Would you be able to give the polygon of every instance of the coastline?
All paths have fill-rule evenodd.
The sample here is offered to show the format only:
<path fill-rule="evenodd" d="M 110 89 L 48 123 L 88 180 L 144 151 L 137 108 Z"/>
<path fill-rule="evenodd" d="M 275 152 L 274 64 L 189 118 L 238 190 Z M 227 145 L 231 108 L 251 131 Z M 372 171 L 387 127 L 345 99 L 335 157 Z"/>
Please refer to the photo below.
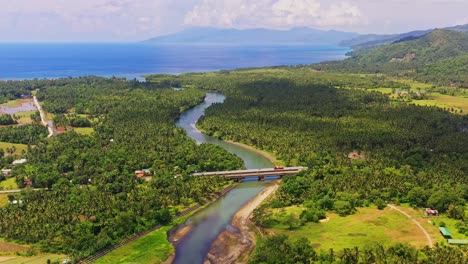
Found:
<path fill-rule="evenodd" d="M 249 226 L 253 225 L 250 219 L 253 212 L 262 202 L 276 192 L 279 186 L 279 182 L 275 181 L 256 196 L 235 213 L 231 222 L 231 227 L 221 233 L 212 244 L 204 262 L 205 264 L 220 263 L 246 263 L 250 254 L 254 248 L 256 239 L 255 232 Z"/>

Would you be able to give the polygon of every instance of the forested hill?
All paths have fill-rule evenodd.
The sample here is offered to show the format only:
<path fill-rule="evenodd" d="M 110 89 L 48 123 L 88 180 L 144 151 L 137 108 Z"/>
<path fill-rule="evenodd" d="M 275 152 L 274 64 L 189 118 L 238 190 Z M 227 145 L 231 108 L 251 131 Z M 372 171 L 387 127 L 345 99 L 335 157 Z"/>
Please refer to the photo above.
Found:
<path fill-rule="evenodd" d="M 464 63 L 468 54 L 468 33 L 449 30 L 436 30 L 428 34 L 415 39 L 403 40 L 387 45 L 371 48 L 359 49 L 349 54 L 352 56 L 344 61 L 336 62 L 329 62 L 313 65 L 314 69 L 344 72 L 377 73 L 385 73 L 395 75 L 402 75 L 414 77 L 428 82 L 428 78 L 434 75 L 438 77 L 435 81 L 439 84 L 448 85 L 452 83 L 456 83 L 465 88 L 468 84 L 468 72 Z M 446 71 L 444 65 L 460 65 L 456 68 L 451 67 L 451 71 Z"/>
<path fill-rule="evenodd" d="M 401 40 L 403 39 L 420 37 L 438 29 L 427 29 L 425 30 L 418 30 L 404 33 L 400 34 L 392 34 L 388 35 L 372 34 L 362 35 L 352 39 L 342 41 L 339 45 L 352 47 L 354 48 L 375 46 L 376 45 L 386 44 Z M 446 30 L 451 30 L 463 32 L 468 32 L 468 24 L 460 25 L 452 27 L 442 28 Z"/>

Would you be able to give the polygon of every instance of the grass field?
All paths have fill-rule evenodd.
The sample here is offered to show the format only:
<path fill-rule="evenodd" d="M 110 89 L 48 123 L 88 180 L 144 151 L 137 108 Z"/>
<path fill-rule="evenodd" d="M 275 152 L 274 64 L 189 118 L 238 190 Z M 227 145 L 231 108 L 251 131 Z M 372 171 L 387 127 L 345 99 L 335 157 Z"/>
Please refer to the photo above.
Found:
<path fill-rule="evenodd" d="M 50 254 L 39 254 L 34 256 L 26 257 L 20 256 L 16 253 L 20 253 L 23 255 L 27 253 L 30 248 L 29 246 L 20 245 L 13 242 L 8 242 L 1 238 L 0 239 L 0 264 L 20 264 L 24 263 L 31 264 L 43 264 L 47 263 L 47 259 L 52 261 L 57 260 L 61 261 L 68 257 L 64 255 Z"/>
<path fill-rule="evenodd" d="M 463 114 L 468 114 L 468 97 L 453 96 L 447 95 L 443 95 L 437 93 L 433 95 L 429 95 L 430 100 L 414 100 L 411 102 L 418 105 L 431 106 L 436 106 L 442 108 L 447 108 L 451 109 L 452 108 L 458 111 L 459 113 L 461 109 Z"/>
<path fill-rule="evenodd" d="M 4 151 L 7 156 L 7 148 L 12 148 L 14 145 L 16 149 L 15 155 L 17 156 L 21 155 L 22 150 L 27 151 L 27 145 L 25 144 L 16 144 L 4 142 L 0 142 L 0 148 L 4 150 Z"/>
<path fill-rule="evenodd" d="M 99 264 L 128 263 L 148 264 L 153 263 L 162 263 L 174 252 L 174 248 L 167 238 L 167 232 L 176 226 L 183 223 L 189 217 L 194 214 L 192 213 L 174 221 L 171 225 L 165 226 L 122 247 L 95 261 L 94 263 Z"/>
<path fill-rule="evenodd" d="M 8 203 L 8 194 L 0 194 L 0 208 L 4 206 Z"/>
<path fill-rule="evenodd" d="M 7 178 L 9 179 L 0 182 L 0 190 L 12 190 L 19 189 L 18 184 L 17 186 L 16 180 L 13 176 L 12 178 Z"/>
<path fill-rule="evenodd" d="M 387 207 L 383 210 L 378 210 L 375 208 L 371 207 L 369 208 L 359 208 L 356 214 L 344 217 L 341 217 L 333 213 L 328 213 L 329 222 L 315 223 L 308 223 L 293 230 L 289 230 L 287 226 L 279 224 L 266 231 L 286 234 L 294 238 L 303 236 L 307 237 L 315 248 L 326 250 L 333 248 L 338 250 L 344 248 L 352 248 L 357 245 L 374 244 L 379 243 L 385 245 L 389 245 L 399 242 L 408 243 L 418 247 L 422 247 L 428 244 L 426 237 L 423 233 L 410 219 L 398 212 Z M 291 213 L 298 214 L 303 208 L 287 208 L 285 213 Z M 436 227 L 428 224 L 429 228 L 436 229 Z M 414 210 L 410 208 L 406 208 L 406 210 Z"/>
<path fill-rule="evenodd" d="M 403 204 L 399 206 L 399 208 L 409 214 L 414 219 L 418 221 L 427 231 L 430 235 L 434 243 L 447 244 L 447 240 L 443 238 L 438 229 L 441 222 L 445 222 L 446 226 L 450 231 L 454 239 L 468 239 L 468 237 L 463 234 L 458 233 L 455 225 L 457 221 L 453 219 L 449 218 L 444 215 L 439 216 L 435 217 L 427 217 L 423 215 L 422 210 L 415 210 L 407 204 Z"/>
<path fill-rule="evenodd" d="M 432 92 L 427 94 L 428 99 L 424 100 L 413 100 L 410 102 L 417 105 L 426 106 L 434 106 L 442 108 L 453 109 L 459 114 L 468 114 L 468 96 L 466 92 L 458 95 L 457 96 L 453 96 L 436 92 Z M 433 85 L 410 80 L 402 79 L 391 79 L 393 80 L 411 86 L 411 90 L 414 92 L 418 91 L 425 92 L 431 89 Z M 391 98 L 396 98 L 396 96 L 392 95 L 392 88 L 373 88 L 367 90 L 372 91 L 378 91 L 387 94 L 391 95 Z M 459 111 L 462 110 L 462 112 Z"/>
<path fill-rule="evenodd" d="M 1 104 L 0 103 L 0 107 L 17 107 L 21 106 L 22 103 L 26 101 L 23 99 L 18 99 L 16 100 L 11 100 L 5 103 Z"/>
<path fill-rule="evenodd" d="M 32 122 L 31 117 L 29 117 L 37 111 L 28 111 L 24 112 L 19 112 L 14 115 L 20 118 L 18 121 L 19 124 L 31 124 Z"/>
<path fill-rule="evenodd" d="M 48 260 L 52 261 L 56 261 L 57 260 L 60 262 L 67 258 L 65 255 L 49 254 L 42 254 L 38 255 L 29 257 L 24 257 L 15 255 L 7 256 L 1 256 L 0 254 L 0 263 L 3 264 L 43 264 L 47 263 Z"/>
<path fill-rule="evenodd" d="M 85 135 L 89 135 L 93 133 L 94 133 L 94 129 L 92 128 L 73 128 L 73 130 L 77 132 L 79 134 Z"/>

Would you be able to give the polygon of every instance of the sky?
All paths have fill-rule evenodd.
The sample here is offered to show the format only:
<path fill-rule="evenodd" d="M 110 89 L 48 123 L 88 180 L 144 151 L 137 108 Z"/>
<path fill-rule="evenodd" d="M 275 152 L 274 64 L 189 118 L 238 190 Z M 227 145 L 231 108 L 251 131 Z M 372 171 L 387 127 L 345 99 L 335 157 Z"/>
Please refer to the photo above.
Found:
<path fill-rule="evenodd" d="M 310 27 L 320 29 L 332 29 L 362 33 L 400 33 L 420 29 L 451 26 L 468 23 L 468 0 L 0 0 L 0 42 L 128 42 L 144 40 L 153 37 L 173 33 L 187 28 L 200 26 L 243 29 L 254 28 L 286 29 L 294 27 Z"/>

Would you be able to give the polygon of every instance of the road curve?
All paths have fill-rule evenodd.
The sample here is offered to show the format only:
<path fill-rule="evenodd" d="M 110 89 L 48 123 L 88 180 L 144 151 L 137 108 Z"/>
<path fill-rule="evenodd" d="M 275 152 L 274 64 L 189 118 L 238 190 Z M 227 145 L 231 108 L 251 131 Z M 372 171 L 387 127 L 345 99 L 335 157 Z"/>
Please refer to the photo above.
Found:
<path fill-rule="evenodd" d="M 38 100 L 36 96 L 33 96 L 33 100 L 35 105 L 37 109 L 40 113 L 41 121 L 44 126 L 47 127 L 49 133 L 47 137 L 49 138 L 53 136 L 54 134 L 53 129 L 48 125 L 46 117 L 44 112 L 41 106 L 40 105 Z"/>
<path fill-rule="evenodd" d="M 408 214 L 395 206 L 390 204 L 387 205 L 392 209 L 394 209 L 401 213 L 407 217 L 417 225 L 422 231 L 425 235 L 428 241 L 428 244 L 431 249 L 433 246 L 433 242 L 429 234 L 426 230 L 419 222 L 414 219 Z"/>

